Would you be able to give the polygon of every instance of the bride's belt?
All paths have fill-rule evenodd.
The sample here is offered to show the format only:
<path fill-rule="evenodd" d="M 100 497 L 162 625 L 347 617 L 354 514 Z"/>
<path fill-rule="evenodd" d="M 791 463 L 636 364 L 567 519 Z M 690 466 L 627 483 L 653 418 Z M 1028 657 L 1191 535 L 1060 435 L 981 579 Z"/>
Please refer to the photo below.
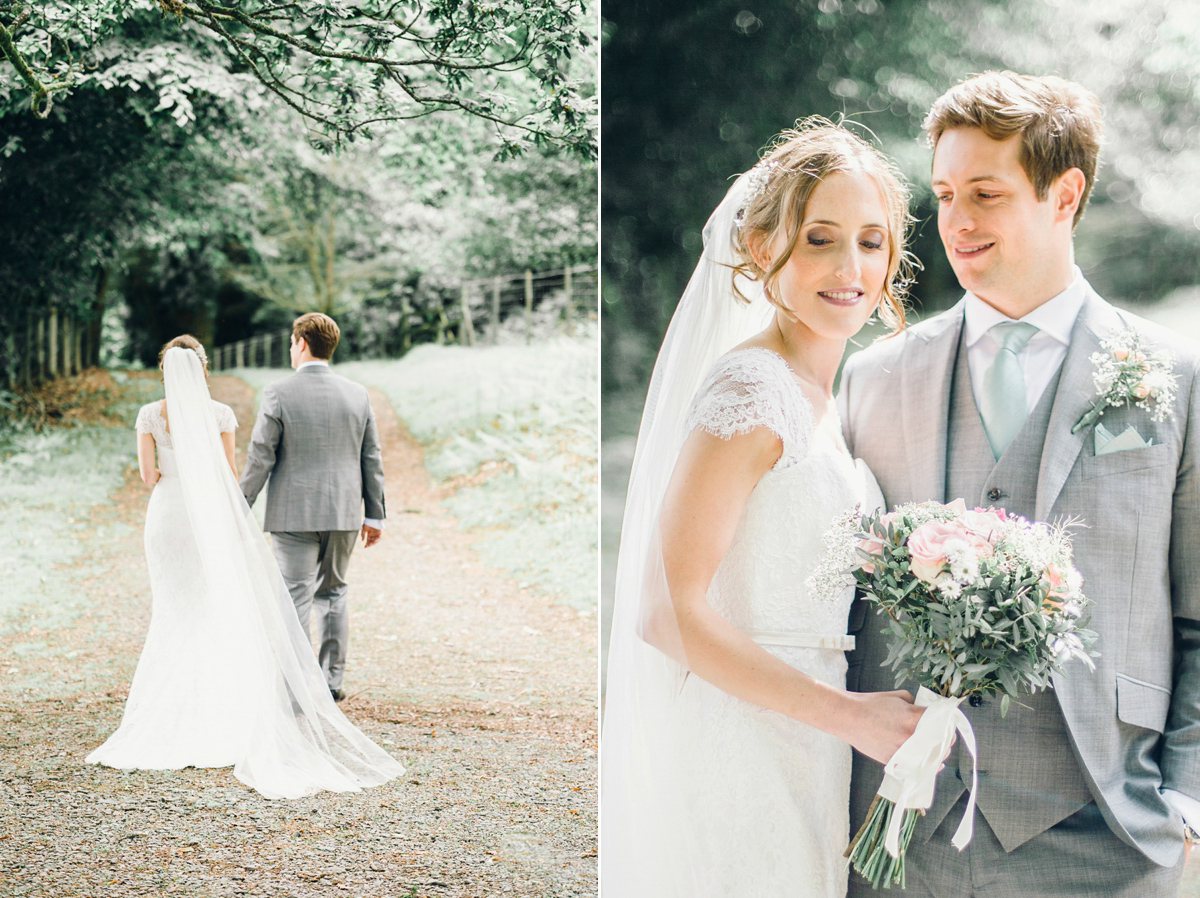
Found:
<path fill-rule="evenodd" d="M 783 631 L 747 628 L 741 628 L 743 632 L 758 644 L 766 645 L 851 651 L 855 648 L 855 637 L 850 635 L 832 635 L 798 631 Z"/>

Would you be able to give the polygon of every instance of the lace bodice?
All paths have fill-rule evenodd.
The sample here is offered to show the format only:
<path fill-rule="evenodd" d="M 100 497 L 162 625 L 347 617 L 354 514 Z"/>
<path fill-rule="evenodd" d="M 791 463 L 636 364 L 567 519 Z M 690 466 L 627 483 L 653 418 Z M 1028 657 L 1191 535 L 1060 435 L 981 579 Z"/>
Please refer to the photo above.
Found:
<path fill-rule="evenodd" d="M 141 407 L 136 420 L 135 427 L 137 433 L 148 433 L 152 435 L 158 448 L 173 449 L 166 421 L 162 416 L 161 401 L 155 401 Z M 234 432 L 238 426 L 235 414 L 230 407 L 212 399 L 213 410 L 220 433 Z"/>
<path fill-rule="evenodd" d="M 688 415 L 689 431 L 697 426 L 724 439 L 766 425 L 783 440 L 781 459 L 760 480 L 748 499 L 731 544 L 712 581 L 707 599 L 716 610 L 741 629 L 792 631 L 843 636 L 853 589 L 842 590 L 836 595 L 820 595 L 809 580 L 825 551 L 823 538 L 837 515 L 859 503 L 879 502 L 871 476 L 829 441 L 814 438 L 814 411 L 784 358 L 767 349 L 750 349 L 729 354 L 718 361 L 692 405 Z"/>
<path fill-rule="evenodd" d="M 774 470 L 786 469 L 807 454 L 813 425 L 813 411 L 785 360 L 775 352 L 765 349 L 750 349 L 729 354 L 718 361 L 706 379 L 691 406 L 687 420 L 687 432 L 699 427 L 723 439 L 747 432 L 759 426 L 766 426 L 782 439 L 785 449 Z"/>

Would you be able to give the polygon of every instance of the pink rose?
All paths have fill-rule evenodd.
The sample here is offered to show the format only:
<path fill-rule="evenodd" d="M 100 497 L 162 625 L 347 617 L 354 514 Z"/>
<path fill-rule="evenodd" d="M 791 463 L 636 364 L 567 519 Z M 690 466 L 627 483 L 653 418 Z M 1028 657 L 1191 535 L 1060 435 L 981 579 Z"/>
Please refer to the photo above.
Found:
<path fill-rule="evenodd" d="M 970 533 L 988 542 L 989 550 L 984 555 L 990 554 L 990 544 L 995 534 L 1006 519 L 1005 510 L 985 509 L 977 507 L 972 511 L 966 512 L 962 515 L 962 522 Z"/>
<path fill-rule="evenodd" d="M 952 541 L 963 541 L 973 544 L 978 538 L 968 533 L 959 521 L 942 522 L 938 521 L 930 521 L 916 528 L 909 537 L 907 544 L 911 559 L 910 567 L 913 574 L 926 583 L 933 584 L 940 573 L 945 569 L 947 562 L 945 545 Z"/>
<path fill-rule="evenodd" d="M 1150 396 L 1150 390 L 1143 379 L 1133 390 L 1134 397 L 1140 400 L 1145 399 Z"/>

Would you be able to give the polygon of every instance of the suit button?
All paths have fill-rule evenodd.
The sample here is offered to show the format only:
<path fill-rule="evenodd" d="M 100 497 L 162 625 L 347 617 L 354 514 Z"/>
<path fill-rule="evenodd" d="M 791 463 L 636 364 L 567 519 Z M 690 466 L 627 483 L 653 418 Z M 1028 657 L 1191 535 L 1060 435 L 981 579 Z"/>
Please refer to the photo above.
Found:
<path fill-rule="evenodd" d="M 989 500 L 994 502 L 999 500 L 1003 495 L 1001 491 L 997 488 L 993 487 L 988 491 L 987 495 Z"/>
<path fill-rule="evenodd" d="M 969 705 L 976 708 L 981 707 L 983 703 L 982 697 L 978 694 L 972 694 L 968 700 Z"/>

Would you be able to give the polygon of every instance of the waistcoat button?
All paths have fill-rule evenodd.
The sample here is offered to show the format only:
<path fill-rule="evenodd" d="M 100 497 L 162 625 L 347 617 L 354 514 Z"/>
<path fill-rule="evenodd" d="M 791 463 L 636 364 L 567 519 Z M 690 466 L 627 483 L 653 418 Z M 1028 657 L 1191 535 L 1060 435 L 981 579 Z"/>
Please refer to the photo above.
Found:
<path fill-rule="evenodd" d="M 976 708 L 980 707 L 983 703 L 982 697 L 978 694 L 973 694 L 969 697 L 968 701 L 971 707 L 975 707 Z"/>
<path fill-rule="evenodd" d="M 988 491 L 987 495 L 989 500 L 994 502 L 999 500 L 1003 495 L 1001 491 L 997 488 L 993 487 Z"/>

